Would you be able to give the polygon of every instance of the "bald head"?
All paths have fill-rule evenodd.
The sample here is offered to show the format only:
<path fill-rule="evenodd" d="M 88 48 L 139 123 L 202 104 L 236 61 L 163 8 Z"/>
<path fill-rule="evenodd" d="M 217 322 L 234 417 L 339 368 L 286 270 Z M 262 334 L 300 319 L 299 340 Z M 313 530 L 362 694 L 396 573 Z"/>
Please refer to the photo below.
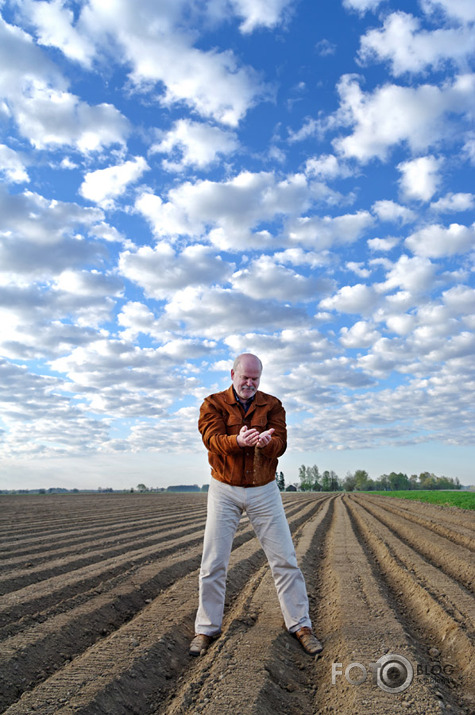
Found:
<path fill-rule="evenodd" d="M 258 388 L 262 371 L 262 363 L 258 357 L 250 353 L 243 353 L 236 358 L 231 372 L 231 376 L 234 388 L 239 397 L 243 400 L 248 400 L 254 396 Z"/>

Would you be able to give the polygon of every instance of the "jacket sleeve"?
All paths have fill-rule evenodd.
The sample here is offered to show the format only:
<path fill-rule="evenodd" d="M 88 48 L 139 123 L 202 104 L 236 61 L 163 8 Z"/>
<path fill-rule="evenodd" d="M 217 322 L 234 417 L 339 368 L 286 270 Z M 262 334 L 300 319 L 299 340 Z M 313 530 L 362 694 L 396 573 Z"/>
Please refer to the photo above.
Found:
<path fill-rule="evenodd" d="M 203 442 L 208 451 L 218 454 L 225 455 L 236 453 L 240 453 L 241 449 L 237 442 L 237 435 L 228 435 L 226 422 L 223 414 L 210 398 L 206 398 L 201 406 L 198 424 L 198 428 L 201 434 Z"/>
<path fill-rule="evenodd" d="M 287 445 L 286 415 L 285 410 L 281 402 L 275 397 L 275 404 L 268 414 L 266 430 L 274 427 L 275 431 L 268 445 L 258 450 L 267 458 L 272 459 L 280 457 L 286 451 Z"/>

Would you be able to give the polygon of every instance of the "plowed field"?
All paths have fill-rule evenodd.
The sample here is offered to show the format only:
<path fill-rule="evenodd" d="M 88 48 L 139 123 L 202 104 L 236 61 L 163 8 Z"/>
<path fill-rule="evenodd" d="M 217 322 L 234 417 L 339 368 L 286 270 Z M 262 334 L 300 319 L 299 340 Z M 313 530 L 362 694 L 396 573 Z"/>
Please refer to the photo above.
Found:
<path fill-rule="evenodd" d="M 206 512 L 206 494 L 122 494 L 17 496 L 0 497 L 0 712 L 16 715 L 31 713 L 58 715 L 146 715 L 203 713 L 207 715 L 314 715 L 321 713 L 352 715 L 475 713 L 473 672 L 475 623 L 474 578 L 475 527 L 473 513 L 371 495 L 284 493 L 283 499 L 302 570 L 305 574 L 315 630 L 326 646 L 320 657 L 312 660 L 282 628 L 282 619 L 267 563 L 246 517 L 242 519 L 231 556 L 223 632 L 202 658 L 188 656 L 198 595 L 198 574 Z M 384 655 L 400 681 L 384 677 Z"/>

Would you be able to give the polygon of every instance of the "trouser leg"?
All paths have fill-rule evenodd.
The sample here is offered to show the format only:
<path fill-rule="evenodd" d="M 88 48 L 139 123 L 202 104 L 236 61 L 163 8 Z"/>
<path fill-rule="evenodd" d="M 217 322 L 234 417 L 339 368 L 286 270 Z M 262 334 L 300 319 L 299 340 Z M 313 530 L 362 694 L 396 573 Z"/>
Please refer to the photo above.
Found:
<path fill-rule="evenodd" d="M 195 622 L 195 633 L 201 633 L 207 635 L 214 635 L 220 632 L 224 608 L 227 570 L 234 536 L 242 513 L 242 508 L 237 497 L 241 490 L 237 488 L 232 488 L 212 478 L 208 494 L 207 516 L 203 546 L 203 552 L 199 580 L 199 605 Z"/>
<path fill-rule="evenodd" d="M 289 526 L 285 514 L 280 493 L 275 481 L 267 485 L 248 490 L 249 494 L 246 511 L 269 562 L 286 627 L 289 631 L 293 632 L 304 626 L 311 627 L 308 599 L 304 577 L 298 565 Z"/>

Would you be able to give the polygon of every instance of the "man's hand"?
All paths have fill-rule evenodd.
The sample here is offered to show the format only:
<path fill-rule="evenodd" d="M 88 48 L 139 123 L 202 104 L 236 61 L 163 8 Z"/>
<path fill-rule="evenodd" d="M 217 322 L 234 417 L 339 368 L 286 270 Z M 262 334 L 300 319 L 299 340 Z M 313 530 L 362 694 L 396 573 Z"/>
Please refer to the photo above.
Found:
<path fill-rule="evenodd" d="M 254 428 L 250 429 L 245 425 L 244 425 L 237 436 L 237 442 L 239 446 L 243 448 L 248 447 L 253 447 L 258 444 L 258 441 L 260 437 L 259 432 Z"/>
<path fill-rule="evenodd" d="M 272 434 L 273 434 L 275 430 L 274 428 L 270 428 L 270 429 L 263 432 L 259 435 L 259 438 L 257 442 L 257 448 L 261 448 L 265 446 L 270 442 L 272 438 Z"/>

